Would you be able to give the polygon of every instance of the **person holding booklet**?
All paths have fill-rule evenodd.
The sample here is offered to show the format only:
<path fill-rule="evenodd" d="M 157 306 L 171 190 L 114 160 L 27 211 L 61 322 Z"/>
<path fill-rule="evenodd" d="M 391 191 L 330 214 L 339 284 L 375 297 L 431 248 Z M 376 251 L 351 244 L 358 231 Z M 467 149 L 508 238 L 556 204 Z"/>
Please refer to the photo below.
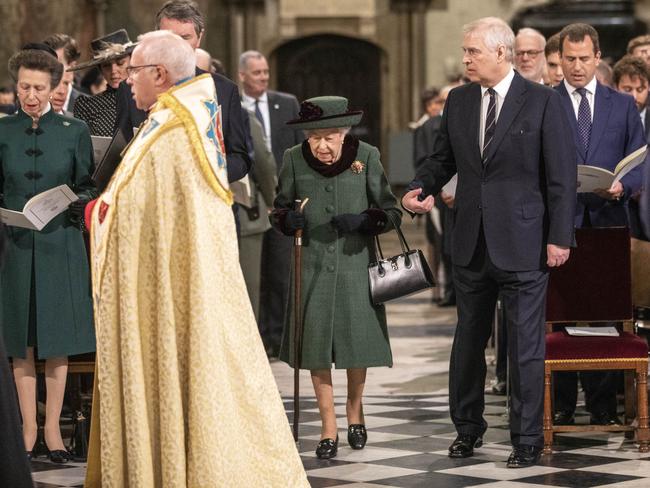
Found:
<path fill-rule="evenodd" d="M 46 409 L 44 433 L 50 460 L 61 463 L 71 460 L 62 440 L 59 423 L 67 375 L 67 356 L 95 351 L 95 342 L 88 262 L 81 232 L 71 220 L 71 213 L 64 204 L 63 210 L 39 231 L 17 225 L 8 226 L 6 259 L 0 274 L 0 324 L 8 356 L 13 359 L 13 370 L 23 422 L 23 439 L 28 457 L 32 458 L 38 430 L 37 417 L 35 358 L 45 359 Z M 56 187 L 66 186 L 83 199 L 92 197 L 94 193 L 90 178 L 93 162 L 90 136 L 87 127 L 83 122 L 54 113 L 48 101 L 52 89 L 58 85 L 63 73 L 63 67 L 51 49 L 43 45 L 33 45 L 12 55 L 8 67 L 16 85 L 21 108 L 18 113 L 0 120 L 0 207 L 20 212 L 31 198 Z"/>
<path fill-rule="evenodd" d="M 570 24 L 560 32 L 560 53 L 562 69 L 565 79 L 556 89 L 560 94 L 574 135 L 578 165 L 587 165 L 622 174 L 617 165 L 627 156 L 642 148 L 646 143 L 640 118 L 633 98 L 603 85 L 596 80 L 596 69 L 600 61 L 600 54 L 598 33 L 592 26 L 585 24 Z M 641 163 L 606 188 L 594 188 L 592 192 L 585 192 L 586 184 L 578 188 L 575 224 L 579 227 L 601 227 L 628 226 L 627 206 L 629 198 L 641 187 Z M 616 385 L 614 372 L 580 372 L 580 378 L 585 391 L 587 409 L 591 415 L 591 423 L 602 425 L 619 424 L 616 414 Z M 556 373 L 555 380 L 554 424 L 573 424 L 577 397 L 577 374 L 572 372 Z"/>

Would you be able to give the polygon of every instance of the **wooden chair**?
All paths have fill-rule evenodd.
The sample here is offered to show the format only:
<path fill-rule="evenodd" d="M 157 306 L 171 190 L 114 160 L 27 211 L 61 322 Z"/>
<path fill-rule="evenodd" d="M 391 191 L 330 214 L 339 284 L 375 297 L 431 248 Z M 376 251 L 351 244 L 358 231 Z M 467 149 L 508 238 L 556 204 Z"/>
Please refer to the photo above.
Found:
<path fill-rule="evenodd" d="M 547 325 L 545 371 L 544 414 L 543 424 L 544 438 L 544 453 L 552 453 L 553 436 L 555 432 L 600 431 L 626 431 L 626 437 L 631 437 L 635 431 L 640 453 L 650 451 L 650 431 L 648 423 L 647 376 L 648 366 L 648 343 L 633 333 L 633 313 L 631 292 L 630 239 L 627 228 L 596 228 L 592 229 L 578 229 L 576 233 L 577 248 L 572 249 L 568 263 L 551 271 L 547 293 L 546 316 Z M 556 371 L 582 371 L 587 370 L 625 370 L 625 417 L 623 425 L 606 426 L 596 425 L 553 425 L 552 392 L 552 373 Z M 551 323 L 622 322 L 623 326 L 619 337 L 576 337 L 568 335 L 565 330 L 551 332 Z M 636 415 L 637 425 L 631 425 Z"/>

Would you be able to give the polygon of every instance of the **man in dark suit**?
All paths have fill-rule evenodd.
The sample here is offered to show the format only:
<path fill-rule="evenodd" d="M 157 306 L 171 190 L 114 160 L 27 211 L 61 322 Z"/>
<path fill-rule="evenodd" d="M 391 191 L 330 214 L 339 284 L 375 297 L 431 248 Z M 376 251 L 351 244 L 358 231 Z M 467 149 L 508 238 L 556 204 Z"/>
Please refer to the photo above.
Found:
<path fill-rule="evenodd" d="M 212 74 L 215 84 L 218 102 L 221 107 L 223 133 L 227 159 L 228 178 L 230 182 L 236 181 L 244 177 L 250 169 L 252 164 L 246 146 L 246 127 L 242 116 L 238 89 L 235 83 L 220 74 Z M 205 28 L 204 19 L 195 2 L 187 0 L 170 0 L 164 4 L 157 14 L 156 19 L 156 25 L 157 29 L 169 30 L 183 38 L 195 49 L 199 47 Z M 116 128 L 120 129 L 127 141 L 133 139 L 133 129 L 138 127 L 146 118 L 146 112 L 137 108 L 131 94 L 131 88 L 126 82 L 122 82 L 118 88 L 117 97 L 117 115 Z M 196 75 L 206 73 L 198 68 L 196 68 Z"/>
<path fill-rule="evenodd" d="M 241 54 L 239 61 L 239 79 L 242 86 L 242 106 L 255 116 L 263 127 L 267 147 L 272 153 L 276 161 L 278 173 L 282 163 L 285 150 L 301 143 L 304 139 L 303 134 L 286 125 L 286 121 L 298 119 L 299 105 L 295 96 L 285 93 L 268 90 L 269 70 L 266 58 L 258 51 L 248 51 Z M 275 357 L 279 351 L 289 289 L 290 262 L 292 239 L 271 228 L 265 232 L 263 241 L 259 320 L 258 324 L 269 356 Z"/>
<path fill-rule="evenodd" d="M 565 112 L 570 121 L 571 133 L 575 140 L 577 163 L 601 167 L 612 171 L 620 160 L 646 143 L 641 120 L 633 98 L 615 91 L 597 81 L 596 70 L 600 60 L 599 40 L 597 31 L 588 24 L 570 24 L 560 32 L 560 53 L 564 80 L 556 89 L 561 96 Z M 578 193 L 576 212 L 576 227 L 597 227 L 628 226 L 627 206 L 630 197 L 641 188 L 641 167 L 637 167 L 610 188 L 598 190 L 593 193 Z M 616 372 L 581 372 L 580 377 L 585 393 L 587 411 L 591 412 L 591 423 L 602 425 L 619 424 L 616 414 Z M 572 424 L 577 397 L 577 373 L 556 373 L 554 384 L 555 391 L 554 420 L 556 424 Z"/>
<path fill-rule="evenodd" d="M 449 448 L 449 457 L 472 457 L 474 447 L 480 447 L 487 425 L 483 417 L 486 367 L 484 353 L 490 335 L 497 294 L 502 297 L 506 313 L 511 371 L 512 408 L 510 414 L 510 430 L 513 449 L 507 464 L 511 468 L 530 466 L 538 462 L 543 443 L 542 426 L 544 359 L 544 314 L 548 267 L 561 266 L 569 258 L 569 248 L 574 242 L 573 227 L 576 185 L 575 150 L 559 95 L 551 89 L 525 79 L 512 70 L 514 35 L 508 24 L 497 18 L 484 18 L 464 26 L 463 57 L 467 77 L 473 82 L 450 91 L 444 111 L 440 133 L 433 155 L 422 165 L 402 202 L 405 209 L 417 213 L 429 211 L 434 203 L 433 197 L 454 174 L 458 174 L 452 256 L 458 308 L 458 321 L 450 362 L 450 411 L 458 436 Z"/>
<path fill-rule="evenodd" d="M 638 56 L 626 55 L 616 63 L 613 69 L 614 85 L 617 91 L 631 95 L 634 99 L 644 130 L 645 142 L 650 141 L 650 111 L 647 106 L 648 102 L 648 90 L 650 86 L 650 71 L 647 66 L 644 59 Z M 630 198 L 628 210 L 630 230 L 633 237 L 645 240 L 650 240 L 650 235 L 645 232 L 649 228 L 650 216 L 647 209 L 648 191 L 648 178 L 650 169 L 646 163 L 644 170 L 644 176 L 641 190 Z"/>

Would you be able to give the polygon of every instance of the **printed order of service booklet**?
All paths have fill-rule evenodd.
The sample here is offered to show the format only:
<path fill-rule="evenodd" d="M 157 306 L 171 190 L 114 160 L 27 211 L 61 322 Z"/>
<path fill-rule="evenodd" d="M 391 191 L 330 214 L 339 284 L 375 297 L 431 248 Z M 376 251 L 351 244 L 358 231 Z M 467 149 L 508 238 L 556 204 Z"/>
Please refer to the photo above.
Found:
<path fill-rule="evenodd" d="M 22 211 L 15 211 L 3 208 L 0 208 L 0 218 L 4 224 L 17 227 L 40 231 L 55 217 L 67 209 L 70 204 L 80 198 L 66 185 L 61 185 L 43 192 L 31 198 L 25 205 Z"/>
<path fill-rule="evenodd" d="M 578 193 L 588 193 L 598 189 L 606 190 L 622 178 L 637 166 L 645 161 L 647 150 L 647 145 L 644 145 L 621 160 L 616 166 L 614 172 L 609 171 L 603 168 L 586 165 L 578 165 Z"/>

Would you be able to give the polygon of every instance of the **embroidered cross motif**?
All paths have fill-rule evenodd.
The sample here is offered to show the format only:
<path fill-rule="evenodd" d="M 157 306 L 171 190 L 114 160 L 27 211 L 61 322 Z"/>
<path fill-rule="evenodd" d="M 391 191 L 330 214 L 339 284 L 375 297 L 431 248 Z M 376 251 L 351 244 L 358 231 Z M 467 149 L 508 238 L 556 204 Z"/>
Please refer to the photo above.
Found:
<path fill-rule="evenodd" d="M 209 139 L 213 142 L 217 149 L 217 163 L 220 168 L 225 167 L 226 163 L 224 156 L 225 149 L 225 145 L 222 139 L 220 108 L 217 104 L 216 100 L 212 99 L 204 100 L 202 102 L 209 114 L 210 120 L 206 134 Z"/>

